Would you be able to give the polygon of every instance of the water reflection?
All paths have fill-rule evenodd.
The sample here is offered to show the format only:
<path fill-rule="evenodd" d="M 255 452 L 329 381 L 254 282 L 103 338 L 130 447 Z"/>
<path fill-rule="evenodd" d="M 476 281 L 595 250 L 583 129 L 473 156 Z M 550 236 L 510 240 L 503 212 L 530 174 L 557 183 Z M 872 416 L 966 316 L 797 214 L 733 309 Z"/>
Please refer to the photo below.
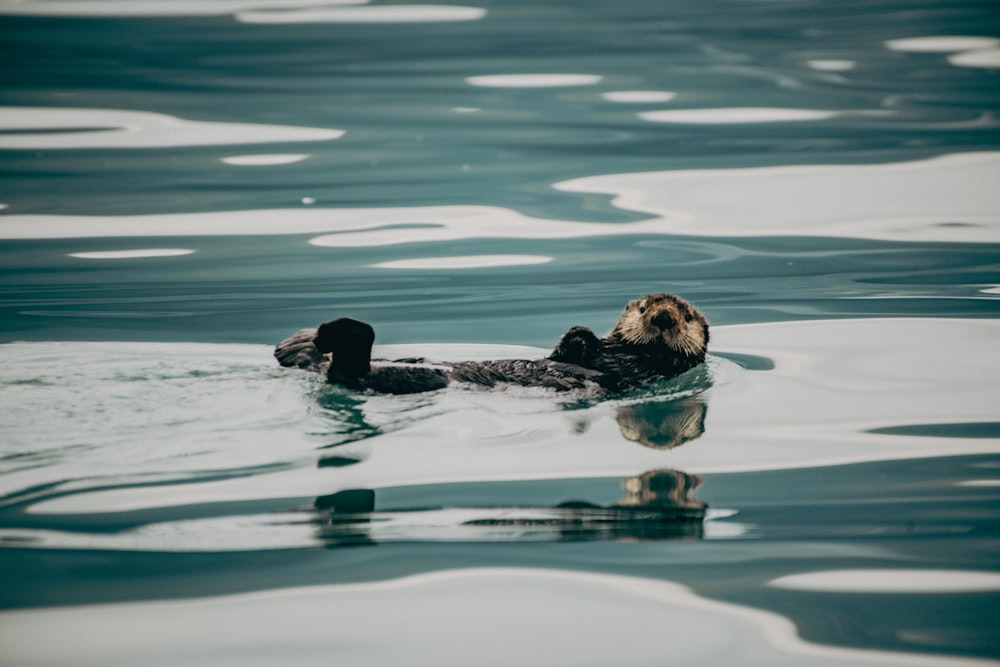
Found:
<path fill-rule="evenodd" d="M 257 24 L 336 23 L 362 24 L 450 22 L 473 21 L 483 19 L 487 13 L 485 9 L 479 7 L 448 5 L 384 5 L 386 6 L 318 7 L 295 7 L 279 11 L 268 8 L 261 11 L 252 10 L 240 11 L 235 14 L 236 19 L 242 23 Z"/>
<path fill-rule="evenodd" d="M 699 539 L 703 537 L 707 504 L 692 495 L 703 479 L 677 470 L 661 469 L 622 479 L 622 497 L 615 502 L 603 505 L 582 500 L 569 499 L 550 507 L 452 507 L 377 509 L 377 491 L 370 489 L 351 489 L 317 497 L 314 504 L 316 539 L 328 546 L 339 546 L 404 541 L 554 541 Z"/>
<path fill-rule="evenodd" d="M 705 418 L 707 411 L 707 405 L 701 397 L 693 397 L 680 400 L 664 402 L 645 402 L 620 407 L 615 416 L 621 433 L 626 439 L 654 449 L 672 449 L 701 436 L 705 430 Z"/>
<path fill-rule="evenodd" d="M 116 149 L 165 148 L 243 144 L 327 141 L 339 138 L 345 133 L 341 129 L 232 122 L 217 122 L 189 120 L 163 113 L 117 109 L 21 107 L 0 107 L 0 149 L 27 150 Z"/>
<path fill-rule="evenodd" d="M 610 503 L 600 498 L 604 491 L 596 484 L 591 497 L 573 497 L 546 505 L 489 502 L 480 507 L 473 502 L 440 503 L 426 507 L 379 508 L 377 490 L 365 488 L 345 489 L 315 498 L 314 505 L 317 539 L 329 546 L 368 544 L 383 541 L 504 541 L 537 540 L 573 541 L 580 540 L 632 540 L 697 539 L 703 537 L 707 504 L 693 496 L 703 478 L 671 468 L 660 468 L 622 478 L 619 498 Z M 643 401 L 618 406 L 614 415 L 624 438 L 650 448 L 668 450 L 700 437 L 704 433 L 707 404 L 702 396 L 689 396 L 678 399 Z M 320 457 L 319 467 L 347 467 L 361 462 L 364 456 L 334 454 Z M 348 404 L 341 416 L 363 426 L 350 429 L 353 434 L 363 434 L 365 421 L 358 403 Z"/>
<path fill-rule="evenodd" d="M 115 216 L 17 213 L 4 216 L 1 239 L 181 237 L 317 234 L 307 242 L 316 248 L 404 248 L 409 244 L 441 243 L 440 249 L 422 250 L 430 257 L 476 255 L 455 244 L 475 240 L 504 245 L 506 255 L 554 256 L 563 262 L 573 256 L 538 253 L 538 242 L 562 239 L 649 237 L 653 240 L 683 234 L 717 237 L 813 236 L 895 241 L 996 242 L 1000 237 L 998 179 L 1000 175 L 1000 151 L 952 153 L 927 160 L 870 165 L 820 165 L 727 169 L 670 170 L 612 174 L 572 179 L 554 184 L 554 190 L 586 196 L 609 195 L 616 209 L 641 214 L 645 219 L 623 222 L 599 222 L 534 216 L 501 206 L 461 205 L 258 209 Z M 68 114 L 32 114 L 29 124 L 24 111 L 0 111 L 0 129 L 13 130 L 0 136 L 0 148 L 72 148 L 91 143 L 103 148 L 278 141 L 318 141 L 336 138 L 339 131 L 319 128 L 184 122 L 183 130 L 168 127 L 153 114 L 141 114 L 139 129 L 99 131 L 84 129 L 79 108 Z M 127 121 L 101 112 L 88 125 L 121 129 Z M 811 204 L 807 208 L 786 206 L 790 191 Z M 413 256 L 415 245 L 409 245 L 405 259 L 431 261 Z M 372 265 L 393 259 L 379 252 Z M 972 121 L 994 127 L 994 119 Z M 725 200 L 711 195 L 725 191 Z"/>

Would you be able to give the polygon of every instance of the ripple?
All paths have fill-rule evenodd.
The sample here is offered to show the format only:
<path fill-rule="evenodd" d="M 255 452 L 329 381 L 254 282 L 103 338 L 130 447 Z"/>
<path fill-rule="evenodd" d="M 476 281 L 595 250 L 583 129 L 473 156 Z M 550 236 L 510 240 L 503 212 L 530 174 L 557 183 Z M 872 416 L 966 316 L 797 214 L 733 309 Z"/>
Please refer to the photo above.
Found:
<path fill-rule="evenodd" d="M 351 489 L 502 480 L 631 477 L 665 467 L 664 451 L 629 439 L 623 427 L 658 416 L 678 424 L 675 407 L 698 412 L 697 404 L 674 403 L 670 411 L 635 409 L 659 397 L 604 402 L 569 411 L 551 394 L 453 390 L 411 398 L 337 393 L 306 372 L 275 368 L 270 346 L 113 343 L 13 343 L 0 346 L 0 404 L 31 407 L 0 412 L 0 429 L 13 450 L 44 452 L 64 445 L 66 432 L 91 449 L 71 453 L 43 471 L 5 475 L 7 490 L 28 489 L 45 480 L 76 480 L 76 493 L 36 501 L 29 511 L 56 514 L 96 513 L 210 502 L 317 496 Z M 1000 356 L 994 354 L 1000 320 L 908 319 L 814 321 L 713 327 L 713 351 L 762 356 L 774 362 L 769 370 L 749 372 L 713 354 L 694 389 L 699 397 L 707 390 L 711 421 L 697 440 L 668 450 L 670 467 L 692 474 L 797 468 L 920 457 L 996 454 L 996 439 L 957 437 L 952 433 L 890 438 L 870 431 L 914 421 L 914 414 L 929 423 L 960 418 L 969 423 L 995 419 Z M 544 349 L 448 344 L 377 345 L 374 354 L 382 358 L 424 357 L 442 361 L 495 358 L 540 358 Z M 341 435 L 353 429 L 371 433 L 379 452 L 360 465 L 337 469 L 335 479 L 316 466 L 317 447 L 347 442 Z M 296 465 L 225 479 L 202 480 L 194 471 L 229 469 L 235 460 L 245 465 L 293 461 Z M 124 485 L 124 481 L 148 476 L 150 471 L 173 475 L 174 484 Z M 491 442 L 491 435 L 508 432 L 512 424 L 531 437 L 521 443 Z M 963 341 L 946 356 L 927 354 L 949 340 Z M 316 411 L 317 394 L 337 410 Z M 226 396 L 226 410 L 220 410 L 219 395 Z M 138 436 L 146 446 L 134 448 Z"/>
<path fill-rule="evenodd" d="M 377 208 L 318 208 L 315 198 L 303 197 L 303 208 L 123 216 L 90 216 L 7 214 L 0 217 L 0 239 L 319 234 L 308 242 L 320 247 L 366 247 L 479 238 L 552 239 L 631 235 L 766 236 L 831 236 L 899 241 L 1000 242 L 1000 191 L 995 187 L 1000 177 L 1000 152 L 957 153 L 920 161 L 864 165 L 816 165 L 730 169 L 677 170 L 587 177 L 555 184 L 557 191 L 611 194 L 616 207 L 645 214 L 647 219 L 623 223 L 600 223 L 530 217 L 508 208 L 485 206 L 441 206 Z M 806 207 L 783 205 L 791 196 L 810 204 Z M 724 190 L 726 198 L 714 196 Z"/>
<path fill-rule="evenodd" d="M 147 249 L 124 250 L 114 251 L 92 251 L 71 253 L 67 256 L 85 259 L 120 259 L 141 258 L 168 257 L 188 255 L 196 252 L 192 249 L 170 248 L 151 248 Z"/>
<path fill-rule="evenodd" d="M 381 6 L 347 7 L 322 7 L 302 8 L 283 11 L 241 11 L 236 14 L 236 19 L 243 23 L 270 24 L 313 23 L 409 23 L 470 21 L 484 18 L 488 12 L 484 8 L 450 5 L 385 5 Z"/>
<path fill-rule="evenodd" d="M 979 49 L 987 49 L 1000 45 L 1000 39 L 992 37 L 974 36 L 926 36 L 919 37 L 895 39 L 886 41 L 884 46 L 893 51 L 923 53 L 946 53 Z"/>
<path fill-rule="evenodd" d="M 733 107 L 727 108 L 682 109 L 641 112 L 638 116 L 647 121 L 666 123 L 703 124 L 735 124 L 808 121 L 828 119 L 837 116 L 838 112 L 822 110 L 757 107 Z"/>
<path fill-rule="evenodd" d="M 658 103 L 670 101 L 676 97 L 677 93 L 668 91 L 642 90 L 632 90 L 628 91 L 613 91 L 602 93 L 602 97 L 608 101 L 619 103 Z"/>
<path fill-rule="evenodd" d="M 0 112 L 0 148 L 27 150 L 47 149 L 132 148 L 152 148 L 283 142 L 320 141 L 336 139 L 344 134 L 344 130 L 321 128 L 240 123 L 192 121 L 161 113 L 109 109 L 37 107 L 1 107 Z"/>
<path fill-rule="evenodd" d="M 302 161 L 310 157 L 310 154 L 261 154 L 259 155 L 244 155 L 224 157 L 219 159 L 224 163 L 236 166 L 265 166 L 291 164 Z"/>
<path fill-rule="evenodd" d="M 510 74 L 471 76 L 466 79 L 468 84 L 479 87 L 514 88 L 537 88 L 583 86 L 595 85 L 601 81 L 603 77 L 599 75 L 587 74 L 563 74 L 551 73 L 549 74 Z"/>
<path fill-rule="evenodd" d="M 959 593 L 1000 591 L 1000 574 L 991 572 L 944 570 L 908 570 L 904 569 L 884 570 L 847 569 L 804 573 L 781 577 L 769 582 L 770 586 L 789 589 L 841 593 Z"/>
<path fill-rule="evenodd" d="M 371 265 L 376 268 L 397 269 L 459 269 L 510 266 L 541 264 L 553 261 L 554 257 L 535 255 L 473 255 L 468 256 L 434 257 L 399 260 L 379 263 Z"/>

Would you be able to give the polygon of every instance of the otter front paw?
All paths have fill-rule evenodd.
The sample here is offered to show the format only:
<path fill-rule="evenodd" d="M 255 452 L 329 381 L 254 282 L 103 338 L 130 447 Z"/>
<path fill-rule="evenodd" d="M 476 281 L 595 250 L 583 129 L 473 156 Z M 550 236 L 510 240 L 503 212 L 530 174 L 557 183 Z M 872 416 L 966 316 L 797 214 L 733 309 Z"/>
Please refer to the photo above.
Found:
<path fill-rule="evenodd" d="M 592 368 L 602 349 L 602 342 L 589 328 L 578 326 L 572 328 L 563 335 L 549 359 L 565 363 L 573 364 L 587 368 Z"/>

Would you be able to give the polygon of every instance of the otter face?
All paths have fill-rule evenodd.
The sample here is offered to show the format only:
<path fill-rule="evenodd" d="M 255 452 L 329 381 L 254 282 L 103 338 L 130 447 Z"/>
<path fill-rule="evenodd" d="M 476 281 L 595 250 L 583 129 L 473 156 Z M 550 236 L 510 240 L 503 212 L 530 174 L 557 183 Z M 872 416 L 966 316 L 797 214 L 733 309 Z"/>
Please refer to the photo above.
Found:
<path fill-rule="evenodd" d="M 616 335 L 629 344 L 663 344 L 680 353 L 687 355 L 700 355 L 705 353 L 708 341 L 708 323 L 704 316 L 688 302 L 674 295 L 660 293 L 645 296 L 630 302 L 626 307 L 611 334 Z"/>

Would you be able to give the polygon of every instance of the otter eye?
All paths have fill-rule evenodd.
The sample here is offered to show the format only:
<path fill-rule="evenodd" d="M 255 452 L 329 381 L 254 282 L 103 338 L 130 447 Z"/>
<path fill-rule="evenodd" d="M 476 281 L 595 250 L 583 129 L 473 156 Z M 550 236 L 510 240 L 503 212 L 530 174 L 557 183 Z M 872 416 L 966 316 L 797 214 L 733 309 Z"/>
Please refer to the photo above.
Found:
<path fill-rule="evenodd" d="M 645 306 L 640 306 L 639 309 L 638 308 L 640 314 L 644 314 L 646 310 Z"/>
<path fill-rule="evenodd" d="M 693 315 L 689 312 L 685 314 L 685 321 L 687 322 L 691 322 L 693 318 Z"/>

